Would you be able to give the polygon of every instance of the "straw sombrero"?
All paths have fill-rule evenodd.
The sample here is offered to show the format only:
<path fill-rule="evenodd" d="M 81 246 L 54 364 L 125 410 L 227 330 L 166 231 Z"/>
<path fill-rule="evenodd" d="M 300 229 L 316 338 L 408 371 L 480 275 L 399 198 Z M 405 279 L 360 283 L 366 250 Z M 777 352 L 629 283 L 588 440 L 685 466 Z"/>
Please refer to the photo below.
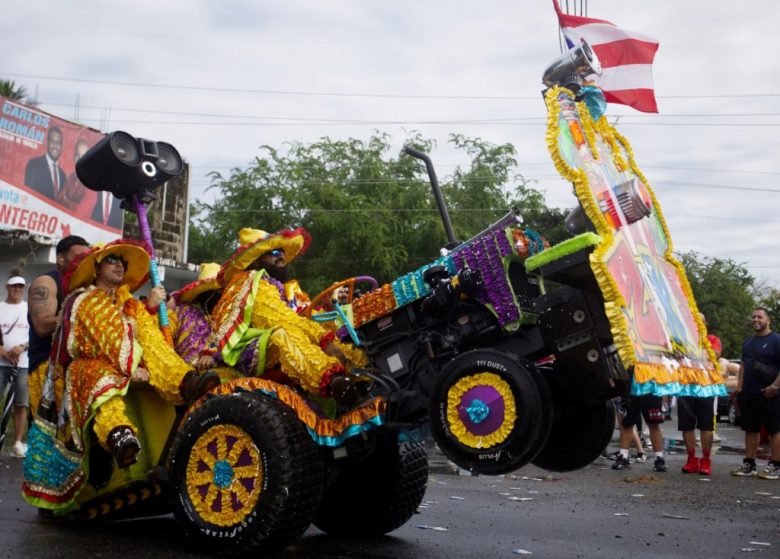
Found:
<path fill-rule="evenodd" d="M 239 247 L 227 260 L 222 266 L 218 275 L 219 284 L 224 287 L 236 273 L 244 270 L 258 258 L 267 252 L 274 249 L 282 249 L 285 254 L 285 260 L 287 264 L 291 263 L 297 256 L 305 252 L 309 245 L 311 240 L 309 232 L 300 227 L 293 230 L 282 230 L 272 234 L 262 230 L 247 228 L 239 230 Z"/>
<path fill-rule="evenodd" d="M 118 255 L 128 263 L 123 279 L 122 284 L 127 285 L 132 293 L 148 281 L 150 265 L 150 257 L 144 242 L 131 239 L 120 239 L 103 245 L 95 245 L 91 249 L 80 254 L 71 262 L 62 279 L 62 290 L 67 294 L 81 287 L 85 287 L 92 284 L 95 278 L 98 264 L 110 254 Z"/>
<path fill-rule="evenodd" d="M 220 285 L 217 279 L 217 276 L 220 270 L 220 265 L 216 263 L 211 262 L 201 264 L 199 274 L 196 280 L 184 286 L 172 294 L 177 303 L 190 303 L 203 293 L 220 289 Z"/>

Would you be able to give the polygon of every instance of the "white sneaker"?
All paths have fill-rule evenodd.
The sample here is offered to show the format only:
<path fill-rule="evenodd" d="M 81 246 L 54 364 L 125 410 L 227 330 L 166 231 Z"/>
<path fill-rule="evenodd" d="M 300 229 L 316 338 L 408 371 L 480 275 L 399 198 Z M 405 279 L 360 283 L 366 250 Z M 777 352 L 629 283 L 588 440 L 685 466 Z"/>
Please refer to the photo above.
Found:
<path fill-rule="evenodd" d="M 19 458 L 25 458 L 27 451 L 27 444 L 21 441 L 17 441 L 13 446 L 11 450 L 11 456 Z"/>

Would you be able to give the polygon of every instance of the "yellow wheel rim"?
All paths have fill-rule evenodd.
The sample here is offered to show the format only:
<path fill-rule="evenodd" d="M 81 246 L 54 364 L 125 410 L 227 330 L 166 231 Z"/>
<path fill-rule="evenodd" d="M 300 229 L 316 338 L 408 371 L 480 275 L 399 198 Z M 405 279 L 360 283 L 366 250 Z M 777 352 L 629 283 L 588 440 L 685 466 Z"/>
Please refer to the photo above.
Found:
<path fill-rule="evenodd" d="M 517 417 L 516 400 L 509 384 L 497 374 L 485 372 L 461 378 L 448 389 L 447 396 L 447 419 L 450 430 L 455 438 L 463 445 L 478 449 L 488 449 L 505 441 L 515 428 L 515 421 Z"/>
<path fill-rule="evenodd" d="M 210 428 L 198 438 L 193 447 L 187 464 L 186 475 L 186 486 L 189 498 L 199 515 L 209 523 L 222 527 L 236 525 L 252 513 L 262 491 L 264 474 L 264 470 L 259 450 L 249 435 L 243 430 L 233 425 L 217 425 Z"/>

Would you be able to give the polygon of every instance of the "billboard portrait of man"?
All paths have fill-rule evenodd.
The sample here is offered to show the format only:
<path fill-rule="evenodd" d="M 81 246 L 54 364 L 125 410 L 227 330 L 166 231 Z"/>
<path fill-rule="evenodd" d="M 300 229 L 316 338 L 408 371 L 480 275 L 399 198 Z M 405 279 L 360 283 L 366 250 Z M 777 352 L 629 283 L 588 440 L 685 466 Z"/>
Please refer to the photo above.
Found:
<path fill-rule="evenodd" d="M 47 150 L 44 155 L 29 159 L 25 171 L 24 184 L 34 189 L 41 194 L 53 200 L 65 183 L 67 178 L 65 173 L 58 163 L 63 147 L 63 134 L 60 128 L 53 126 L 48 130 L 47 139 Z"/>
<path fill-rule="evenodd" d="M 109 227 L 121 229 L 122 225 L 123 212 L 120 206 L 120 200 L 115 197 L 111 192 L 104 191 L 100 191 L 95 193 L 97 194 L 97 200 L 92 213 L 91 219 L 96 222 Z"/>

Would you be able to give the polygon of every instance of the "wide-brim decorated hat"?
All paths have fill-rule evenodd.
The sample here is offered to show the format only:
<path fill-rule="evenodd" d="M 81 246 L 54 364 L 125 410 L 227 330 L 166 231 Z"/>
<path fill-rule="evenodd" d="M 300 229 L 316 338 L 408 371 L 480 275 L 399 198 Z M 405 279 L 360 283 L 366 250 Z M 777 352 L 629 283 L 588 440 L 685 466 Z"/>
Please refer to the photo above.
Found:
<path fill-rule="evenodd" d="M 184 286 L 172 294 L 177 303 L 188 303 L 194 300 L 203 293 L 220 289 L 221 287 L 217 278 L 220 268 L 219 264 L 211 262 L 201 264 L 198 279 Z"/>
<path fill-rule="evenodd" d="M 298 256 L 305 252 L 311 241 L 310 234 L 304 228 L 300 227 L 293 230 L 282 230 L 275 233 L 270 233 L 258 229 L 244 228 L 239 231 L 239 247 L 226 261 L 222 266 L 218 275 L 220 285 L 225 286 L 235 274 L 246 269 L 258 258 L 267 252 L 276 249 L 282 249 L 285 254 L 285 261 L 288 265 Z"/>
<path fill-rule="evenodd" d="M 112 254 L 119 256 L 127 262 L 127 267 L 121 284 L 127 285 L 131 292 L 136 290 L 149 280 L 150 258 L 146 243 L 132 239 L 120 239 L 106 244 L 96 245 L 89 250 L 80 254 L 71 262 L 62 279 L 62 288 L 66 294 L 79 288 L 91 285 L 95 279 L 98 265 L 108 256 Z"/>

